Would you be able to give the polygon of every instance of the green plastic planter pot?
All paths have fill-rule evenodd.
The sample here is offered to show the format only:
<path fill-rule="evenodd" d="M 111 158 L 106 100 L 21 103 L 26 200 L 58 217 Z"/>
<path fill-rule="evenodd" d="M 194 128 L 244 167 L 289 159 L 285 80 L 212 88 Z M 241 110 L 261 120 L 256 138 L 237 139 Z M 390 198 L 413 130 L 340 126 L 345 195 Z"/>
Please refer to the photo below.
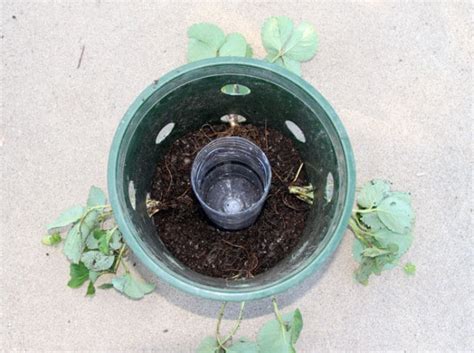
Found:
<path fill-rule="evenodd" d="M 355 166 L 349 139 L 338 117 L 327 101 L 307 82 L 286 70 L 275 65 L 254 59 L 229 57 L 204 60 L 183 66 L 167 74 L 145 89 L 131 106 L 120 123 L 111 146 L 108 169 L 108 186 L 111 204 L 118 224 L 127 243 L 140 261 L 161 279 L 186 292 L 207 298 L 224 301 L 236 301 L 251 300 L 273 295 L 293 287 L 320 267 L 336 249 L 345 231 L 353 206 L 355 187 Z M 316 191 L 314 204 L 309 214 L 301 241 L 289 255 L 272 269 L 250 279 L 231 281 L 204 276 L 189 269 L 174 258 L 161 241 L 146 211 L 146 200 L 157 163 L 162 159 L 171 143 L 187 132 L 198 129 L 205 123 L 219 123 L 226 114 L 237 114 L 246 118 L 247 123 L 259 125 L 267 124 L 291 137 L 304 160 L 307 174 Z M 275 237 L 279 230 L 275 229 Z"/>

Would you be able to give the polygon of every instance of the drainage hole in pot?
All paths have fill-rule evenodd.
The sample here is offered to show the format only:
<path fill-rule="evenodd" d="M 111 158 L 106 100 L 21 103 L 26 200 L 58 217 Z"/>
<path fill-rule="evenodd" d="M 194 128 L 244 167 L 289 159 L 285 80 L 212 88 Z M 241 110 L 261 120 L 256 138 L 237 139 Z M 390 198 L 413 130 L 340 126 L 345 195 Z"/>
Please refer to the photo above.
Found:
<path fill-rule="evenodd" d="M 132 182 L 131 180 L 129 183 L 128 191 L 130 203 L 133 209 L 136 210 L 136 193 L 133 180 Z"/>
<path fill-rule="evenodd" d="M 164 126 L 159 132 L 156 138 L 155 143 L 158 144 L 162 142 L 165 138 L 169 136 L 170 132 L 171 133 L 175 126 L 175 123 L 171 122 Z"/>
<path fill-rule="evenodd" d="M 325 192 L 324 196 L 325 200 L 329 203 L 332 199 L 334 192 L 334 180 L 333 176 L 331 172 L 329 172 L 327 176 L 326 184 L 325 188 Z"/>
<path fill-rule="evenodd" d="M 247 95 L 251 93 L 251 90 L 246 86 L 239 84 L 227 84 L 221 88 L 221 92 L 228 95 L 237 96 L 242 96 Z"/>
<path fill-rule="evenodd" d="M 248 120 L 244 117 L 240 115 L 236 114 L 228 114 L 221 117 L 220 120 L 225 123 L 230 123 L 231 121 L 235 121 L 238 123 L 243 123 L 247 121 Z"/>
<path fill-rule="evenodd" d="M 293 122 L 294 121 L 286 120 L 285 123 L 287 127 L 297 140 L 303 143 L 307 142 L 304 134 L 300 127 Z"/>

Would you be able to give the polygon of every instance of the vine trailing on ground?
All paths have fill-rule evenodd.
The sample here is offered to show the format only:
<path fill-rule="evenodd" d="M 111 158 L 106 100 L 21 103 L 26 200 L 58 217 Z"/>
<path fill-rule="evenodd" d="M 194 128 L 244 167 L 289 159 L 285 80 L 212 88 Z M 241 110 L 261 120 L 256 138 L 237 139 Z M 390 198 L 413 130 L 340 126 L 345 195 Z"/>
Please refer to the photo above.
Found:
<path fill-rule="evenodd" d="M 411 204 L 411 197 L 409 193 L 391 191 L 390 183 L 383 180 L 372 180 L 361 188 L 357 198 L 357 207 L 353 210 L 349 225 L 355 236 L 353 247 L 353 256 L 360 264 L 355 273 L 356 280 L 367 286 L 370 274 L 380 275 L 383 270 L 390 269 L 396 265 L 401 257 L 410 247 L 413 239 L 412 232 L 414 221 L 414 214 Z M 415 274 L 416 266 L 408 262 L 404 268 L 405 272 L 410 275 Z"/>
<path fill-rule="evenodd" d="M 140 299 L 154 290 L 155 286 L 133 277 L 125 261 L 128 250 L 121 233 L 115 223 L 112 210 L 103 191 L 92 185 L 85 207 L 75 206 L 65 211 L 47 227 L 49 233 L 41 239 L 44 245 L 56 246 L 64 240 L 60 233 L 66 233 L 63 252 L 70 262 L 70 274 L 69 287 L 78 288 L 88 281 L 86 295 L 91 296 L 95 294 L 98 278 L 106 277 L 110 279 L 97 287 L 103 289 L 113 288 L 132 299 Z M 414 214 L 409 193 L 391 191 L 390 183 L 382 180 L 372 180 L 361 188 L 358 194 L 356 207 L 352 213 L 349 226 L 354 234 L 353 255 L 360 265 L 355 273 L 356 280 L 366 286 L 372 274 L 380 275 L 382 271 L 395 267 L 404 253 L 409 249 L 413 239 L 412 233 L 414 221 Z M 223 303 L 219 312 L 215 335 L 204 338 L 198 348 L 198 353 L 293 353 L 303 325 L 302 315 L 298 309 L 285 315 L 280 314 L 275 297 L 272 299 L 275 317 L 260 328 L 255 342 L 246 338 L 233 339 L 242 322 L 245 303 L 242 302 L 236 324 L 228 335 L 222 337 L 220 329 L 226 303 Z M 308 61 L 315 55 L 318 44 L 316 33 L 312 25 L 304 22 L 295 28 L 292 21 L 285 16 L 267 18 L 262 27 L 261 36 L 263 45 L 267 53 L 265 60 L 301 75 L 301 62 Z M 191 26 L 188 31 L 189 40 L 187 57 L 190 62 L 207 58 L 229 56 L 253 57 L 253 50 L 240 33 L 225 34 L 218 26 L 207 23 L 200 23 Z M 288 192 L 311 205 L 315 200 L 315 188 L 311 184 L 303 187 L 290 185 Z M 159 206 L 154 200 L 147 200 L 147 210 L 150 216 L 159 211 Z M 407 275 L 415 275 L 416 267 L 411 263 L 406 263 L 403 268 Z M 295 180 L 302 168 L 301 164 Z"/>
<path fill-rule="evenodd" d="M 220 326 L 224 313 L 225 308 L 227 303 L 223 303 L 219 311 L 215 335 L 205 337 L 197 348 L 197 353 L 292 353 L 296 352 L 295 345 L 298 339 L 303 326 L 303 320 L 299 309 L 284 315 L 280 313 L 275 297 L 272 300 L 275 318 L 265 323 L 260 329 L 257 335 L 256 342 L 244 337 L 234 340 L 234 336 L 239 328 L 242 319 L 245 302 L 241 303 L 240 310 L 237 321 L 234 327 L 228 335 L 222 337 L 220 331 Z"/>
<path fill-rule="evenodd" d="M 90 189 L 86 207 L 74 206 L 63 212 L 57 219 L 47 226 L 48 231 L 53 233 L 45 235 L 42 240 L 43 244 L 53 246 L 62 242 L 61 231 L 68 231 L 64 244 L 63 252 L 70 262 L 70 279 L 67 285 L 72 288 L 78 288 L 88 281 L 86 295 L 94 295 L 96 282 L 101 276 L 108 276 L 112 281 L 101 284 L 98 288 L 103 289 L 114 288 L 118 291 L 133 299 L 141 299 L 144 295 L 153 291 L 155 286 L 137 279 L 133 276 L 124 261 L 127 254 L 127 249 L 120 231 L 114 222 L 112 210 L 106 199 L 104 192 L 93 185 Z M 117 275 L 121 265 L 124 271 L 123 275 Z"/>

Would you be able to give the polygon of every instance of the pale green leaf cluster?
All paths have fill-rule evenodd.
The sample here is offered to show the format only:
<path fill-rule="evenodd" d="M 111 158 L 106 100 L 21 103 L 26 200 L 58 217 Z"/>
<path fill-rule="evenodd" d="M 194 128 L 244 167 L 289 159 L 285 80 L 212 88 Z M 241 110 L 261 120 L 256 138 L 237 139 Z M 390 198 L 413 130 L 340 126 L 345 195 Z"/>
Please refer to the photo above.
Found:
<path fill-rule="evenodd" d="M 236 327 L 230 336 L 223 340 L 219 335 L 215 336 L 208 336 L 203 339 L 197 349 L 197 353 L 296 353 L 295 345 L 301 332 L 303 325 L 303 321 L 301 313 L 298 309 L 290 313 L 283 315 L 280 314 L 275 298 L 273 300 L 275 319 L 270 320 L 263 325 L 258 332 L 256 342 L 244 337 L 233 341 L 232 336 L 236 331 L 240 324 L 241 316 L 239 314 L 239 321 Z M 220 319 L 219 318 L 217 332 L 219 332 Z M 242 313 L 243 304 L 240 308 Z"/>
<path fill-rule="evenodd" d="M 189 40 L 187 57 L 189 62 L 216 57 L 234 56 L 241 57 L 252 57 L 253 51 L 251 47 L 240 33 L 231 33 L 227 35 L 216 25 L 208 23 L 199 23 L 191 26 L 188 30 L 188 36 Z"/>
<path fill-rule="evenodd" d="M 296 74 L 301 76 L 301 63 L 309 60 L 315 55 L 318 45 L 318 41 L 315 29 L 312 25 L 306 22 L 302 22 L 296 28 L 290 18 L 283 16 L 269 18 L 265 21 L 261 31 L 261 37 L 263 45 L 267 53 L 266 60 L 286 68 Z"/>
<path fill-rule="evenodd" d="M 105 275 L 115 276 L 112 280 L 112 284 L 108 283 L 98 286 L 103 289 L 113 287 L 130 298 L 138 299 L 149 293 L 154 289 L 154 285 L 143 283 L 133 278 L 130 274 L 123 260 L 126 252 L 126 247 L 122 235 L 116 226 L 109 226 L 113 221 L 113 213 L 108 204 L 105 194 L 99 187 L 91 186 L 85 207 L 75 206 L 65 211 L 55 220 L 47 226 L 48 230 L 53 233 L 43 237 L 42 243 L 46 245 L 55 245 L 62 241 L 61 231 L 67 233 L 64 243 L 63 252 L 70 262 L 70 279 L 67 285 L 72 288 L 80 287 L 89 280 L 86 295 L 95 295 L 95 283 L 98 278 Z M 120 277 L 116 275 L 120 264 L 125 268 L 126 273 Z"/>
<path fill-rule="evenodd" d="M 269 17 L 264 23 L 261 30 L 261 39 L 264 47 L 267 53 L 265 60 L 283 67 L 296 74 L 301 76 L 301 63 L 312 59 L 316 53 L 318 45 L 318 39 L 314 27 L 310 24 L 306 22 L 302 22 L 298 26 L 294 26 L 292 20 L 284 16 Z M 238 33 L 231 33 L 227 35 L 216 25 L 208 23 L 197 23 L 188 28 L 188 36 L 189 40 L 187 57 L 189 62 L 210 58 L 227 56 L 248 57 L 253 57 L 253 50 L 242 35 Z"/>
<path fill-rule="evenodd" d="M 353 251 L 354 257 L 361 264 L 355 273 L 356 280 L 366 285 L 371 274 L 379 275 L 384 270 L 392 268 L 397 264 L 400 258 L 410 247 L 413 239 L 412 230 L 415 216 L 412 208 L 410 194 L 391 191 L 391 186 L 389 182 L 382 180 L 373 180 L 362 187 L 357 198 L 357 207 L 353 212 L 350 222 L 350 227 L 355 236 Z"/>

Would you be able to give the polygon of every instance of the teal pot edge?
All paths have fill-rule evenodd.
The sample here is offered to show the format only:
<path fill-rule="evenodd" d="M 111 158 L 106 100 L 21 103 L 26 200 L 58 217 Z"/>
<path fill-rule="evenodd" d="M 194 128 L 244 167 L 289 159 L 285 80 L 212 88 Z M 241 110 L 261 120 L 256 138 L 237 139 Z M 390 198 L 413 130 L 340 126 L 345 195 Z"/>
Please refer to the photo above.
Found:
<path fill-rule="evenodd" d="M 127 244 L 142 263 L 160 279 L 181 290 L 193 295 L 220 301 L 239 301 L 254 300 L 278 294 L 294 287 L 310 275 L 331 257 L 344 236 L 352 211 L 355 195 L 355 185 L 356 181 L 355 162 L 351 145 L 345 129 L 337 114 L 326 99 L 310 84 L 302 78 L 279 66 L 261 60 L 237 57 L 224 57 L 202 60 L 181 66 L 171 71 L 152 83 L 136 98 L 123 117 L 114 136 L 109 155 L 107 175 L 110 204 L 114 212 L 114 216 Z M 212 66 L 229 64 L 244 65 L 264 69 L 289 79 L 302 88 L 323 107 L 327 113 L 340 137 L 346 162 L 347 174 L 347 188 L 344 207 L 340 221 L 327 245 L 316 258 L 284 281 L 257 290 L 241 291 L 229 290 L 200 285 L 157 265 L 151 259 L 133 235 L 133 231 L 121 211 L 118 199 L 117 186 L 117 174 L 118 152 L 125 132 L 129 124 L 139 107 L 157 90 L 176 78 L 192 70 Z"/>

